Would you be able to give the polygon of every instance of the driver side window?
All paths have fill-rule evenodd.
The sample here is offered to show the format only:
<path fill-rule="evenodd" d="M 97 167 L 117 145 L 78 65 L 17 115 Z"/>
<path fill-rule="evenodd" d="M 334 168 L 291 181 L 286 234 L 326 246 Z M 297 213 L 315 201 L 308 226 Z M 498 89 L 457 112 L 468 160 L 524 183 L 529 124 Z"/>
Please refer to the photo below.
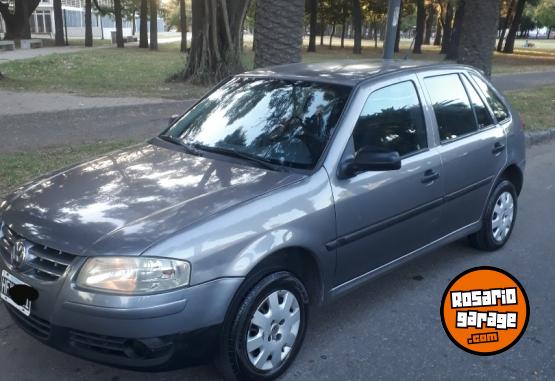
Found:
<path fill-rule="evenodd" d="M 387 152 L 396 151 L 402 157 L 427 148 L 427 136 L 422 107 L 415 87 L 412 81 L 406 81 L 377 90 L 370 95 L 357 122 L 353 134 L 353 140 L 355 151 L 367 147 L 378 152 Z"/>

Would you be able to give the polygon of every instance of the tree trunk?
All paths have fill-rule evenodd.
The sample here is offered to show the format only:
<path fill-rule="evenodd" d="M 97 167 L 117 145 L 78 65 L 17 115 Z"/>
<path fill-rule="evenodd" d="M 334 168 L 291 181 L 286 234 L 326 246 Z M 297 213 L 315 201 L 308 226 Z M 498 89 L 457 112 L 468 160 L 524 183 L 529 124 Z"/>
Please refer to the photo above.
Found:
<path fill-rule="evenodd" d="M 9 40 L 29 39 L 31 37 L 30 24 L 29 19 L 32 14 L 40 3 L 40 0 L 15 0 L 14 3 L 13 14 L 8 4 L 9 3 L 0 3 L 0 13 L 3 17 L 6 28 L 4 39 Z"/>
<path fill-rule="evenodd" d="M 435 8 L 433 4 L 429 4 L 427 7 L 427 16 L 425 24 L 425 35 L 423 43 L 423 45 L 429 45 L 431 44 L 431 40 L 433 21 L 435 14 Z"/>
<path fill-rule="evenodd" d="M 180 18 L 181 40 L 181 44 L 180 51 L 184 54 L 187 50 L 187 26 L 186 7 L 185 0 L 179 0 L 180 10 Z"/>
<path fill-rule="evenodd" d="M 433 45 L 435 46 L 439 46 L 441 45 L 442 35 L 443 30 L 441 20 L 441 15 L 438 15 L 436 26 L 436 33 Z"/>
<path fill-rule="evenodd" d="M 401 22 L 402 16 L 403 2 L 401 1 L 400 3 L 398 20 L 397 23 L 396 37 L 394 47 L 394 52 L 397 53 L 400 51 L 400 47 L 401 27 Z"/>
<path fill-rule="evenodd" d="M 316 52 L 316 44 L 317 24 L 318 2 L 318 0 L 309 0 L 310 22 L 310 34 L 309 39 L 308 52 Z"/>
<path fill-rule="evenodd" d="M 304 0 L 257 0 L 256 4 L 255 33 L 254 37 L 256 42 L 255 57 L 255 67 L 265 67 L 275 65 L 300 62 L 303 36 L 304 22 Z"/>
<path fill-rule="evenodd" d="M 518 31 L 524 9 L 525 8 L 526 0 L 518 0 L 516 8 L 514 17 L 509 31 L 506 39 L 505 46 L 503 50 L 504 53 L 513 53 L 514 49 L 514 45 L 517 31 Z"/>
<path fill-rule="evenodd" d="M 92 47 L 93 45 L 92 22 L 92 0 L 85 0 L 85 47 Z"/>
<path fill-rule="evenodd" d="M 336 29 L 336 25 L 334 22 L 332 25 L 332 28 L 329 39 L 329 49 L 333 48 L 332 47 L 333 38 L 335 34 Z"/>
<path fill-rule="evenodd" d="M 354 34 L 354 39 L 353 54 L 362 54 L 362 18 L 361 11 L 360 0 L 352 0 L 352 8 L 353 6 L 352 14 Z"/>
<path fill-rule="evenodd" d="M 444 54 L 448 52 L 452 36 L 452 26 L 454 13 L 453 10 L 453 5 L 451 0 L 449 0 L 446 5 L 446 12 L 444 22 L 443 33 L 440 54 Z"/>
<path fill-rule="evenodd" d="M 480 0 L 465 0 L 466 11 L 471 17 L 465 17 L 461 29 L 461 33 L 459 50 L 457 62 L 462 64 L 471 65 L 485 72 L 487 76 L 491 75 L 491 64 L 497 29 L 497 22 L 492 20 L 498 20 L 499 8 L 499 0 L 490 0 L 486 1 Z M 476 33 L 479 29 L 480 33 Z"/>
<path fill-rule="evenodd" d="M 206 84 L 217 82 L 230 75 L 243 71 L 240 56 L 240 45 L 242 29 L 248 6 L 249 0 L 219 0 L 220 7 L 211 7 L 208 0 L 192 0 L 192 37 L 190 53 L 186 68 L 181 76 L 183 79 L 190 80 L 195 83 Z M 258 50 L 258 42 L 255 36 L 255 50 Z M 300 33 L 302 44 L 302 27 Z M 304 12 L 300 11 L 300 15 L 304 16 Z M 272 14 L 267 17 L 276 16 Z"/>
<path fill-rule="evenodd" d="M 503 44 L 507 28 L 508 28 L 511 22 L 512 17 L 513 9 L 515 5 L 515 0 L 511 0 L 509 4 L 509 8 L 508 9 L 507 14 L 504 20 L 501 28 L 498 42 L 496 51 L 501 52 L 503 47 Z"/>
<path fill-rule="evenodd" d="M 446 59 L 456 60 L 458 56 L 462 25 L 464 20 L 465 10 L 465 4 L 466 0 L 460 0 L 456 10 L 455 15 L 454 26 L 451 35 L 450 43 L 449 44 L 449 48 L 447 52 Z M 487 21 L 491 23 L 491 20 Z M 473 32 L 476 33 L 476 31 Z"/>
<path fill-rule="evenodd" d="M 64 33 L 63 16 L 62 5 L 61 0 L 53 0 L 53 11 L 54 15 L 55 33 L 55 46 L 65 46 Z"/>
<path fill-rule="evenodd" d="M 140 25 L 139 48 L 149 48 L 148 37 L 148 0 L 141 0 L 140 15 Z"/>
<path fill-rule="evenodd" d="M 346 24 L 346 19 L 344 19 L 343 22 L 342 26 L 341 41 L 341 48 L 344 48 L 344 46 L 346 30 L 347 25 Z"/>
<path fill-rule="evenodd" d="M 158 29 L 157 21 L 158 13 L 158 7 L 157 0 L 150 0 L 149 4 L 150 16 L 150 50 L 158 50 L 158 41 L 157 37 Z"/>
<path fill-rule="evenodd" d="M 423 43 L 425 23 L 426 13 L 425 11 L 424 0 L 417 0 L 417 11 L 416 32 L 415 41 L 413 51 L 414 54 L 421 54 L 422 50 L 421 48 Z"/>
<path fill-rule="evenodd" d="M 135 36 L 136 32 L 136 12 L 137 11 L 133 10 L 132 17 L 132 36 Z"/>
<path fill-rule="evenodd" d="M 116 29 L 116 39 L 117 47 L 120 48 L 124 48 L 123 32 L 122 27 L 122 7 L 121 0 L 115 0 L 113 1 L 114 5 L 114 13 Z"/>

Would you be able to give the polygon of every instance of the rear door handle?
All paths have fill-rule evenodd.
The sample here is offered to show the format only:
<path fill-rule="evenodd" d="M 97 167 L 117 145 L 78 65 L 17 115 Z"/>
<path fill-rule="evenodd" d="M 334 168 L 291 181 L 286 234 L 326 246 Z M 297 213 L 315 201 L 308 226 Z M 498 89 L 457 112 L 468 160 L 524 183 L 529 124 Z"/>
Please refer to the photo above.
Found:
<path fill-rule="evenodd" d="M 440 177 L 440 175 L 439 171 L 436 171 L 432 169 L 428 169 L 430 170 L 425 171 L 424 175 L 421 180 L 422 183 L 424 184 L 428 184 L 436 180 Z"/>
<path fill-rule="evenodd" d="M 500 142 L 496 142 L 493 147 L 492 152 L 495 156 L 496 155 L 504 151 L 505 150 L 505 146 L 504 144 Z"/>

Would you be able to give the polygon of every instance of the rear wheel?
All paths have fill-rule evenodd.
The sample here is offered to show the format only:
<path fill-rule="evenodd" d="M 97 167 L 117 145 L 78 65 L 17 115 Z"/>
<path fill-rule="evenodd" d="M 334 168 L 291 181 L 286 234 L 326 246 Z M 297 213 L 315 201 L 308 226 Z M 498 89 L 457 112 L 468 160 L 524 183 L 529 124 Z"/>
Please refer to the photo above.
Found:
<path fill-rule="evenodd" d="M 281 375 L 289 366 L 296 356 L 302 344 L 306 328 L 308 315 L 308 298 L 306 289 L 300 280 L 290 273 L 282 271 L 269 275 L 256 284 L 247 294 L 239 306 L 233 323 L 223 332 L 224 338 L 219 366 L 228 379 L 247 380 L 272 380 Z"/>
<path fill-rule="evenodd" d="M 517 208 L 517 194 L 514 186 L 509 180 L 502 180 L 495 188 L 490 197 L 482 221 L 482 229 L 476 233 L 472 234 L 469 238 L 472 245 L 481 250 L 493 251 L 502 247 L 508 240 L 512 232 L 516 218 Z"/>

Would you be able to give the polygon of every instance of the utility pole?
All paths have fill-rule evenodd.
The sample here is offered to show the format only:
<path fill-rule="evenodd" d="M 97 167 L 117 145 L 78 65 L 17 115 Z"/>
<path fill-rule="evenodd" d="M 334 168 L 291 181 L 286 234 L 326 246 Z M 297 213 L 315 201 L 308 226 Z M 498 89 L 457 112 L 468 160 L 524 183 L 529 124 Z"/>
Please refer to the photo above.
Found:
<path fill-rule="evenodd" d="M 399 27 L 398 22 L 399 17 L 400 7 L 401 0 L 389 0 L 388 11 L 388 17 L 387 26 L 384 44 L 384 50 L 383 59 L 393 59 L 394 55 L 394 51 L 397 29 Z"/>

